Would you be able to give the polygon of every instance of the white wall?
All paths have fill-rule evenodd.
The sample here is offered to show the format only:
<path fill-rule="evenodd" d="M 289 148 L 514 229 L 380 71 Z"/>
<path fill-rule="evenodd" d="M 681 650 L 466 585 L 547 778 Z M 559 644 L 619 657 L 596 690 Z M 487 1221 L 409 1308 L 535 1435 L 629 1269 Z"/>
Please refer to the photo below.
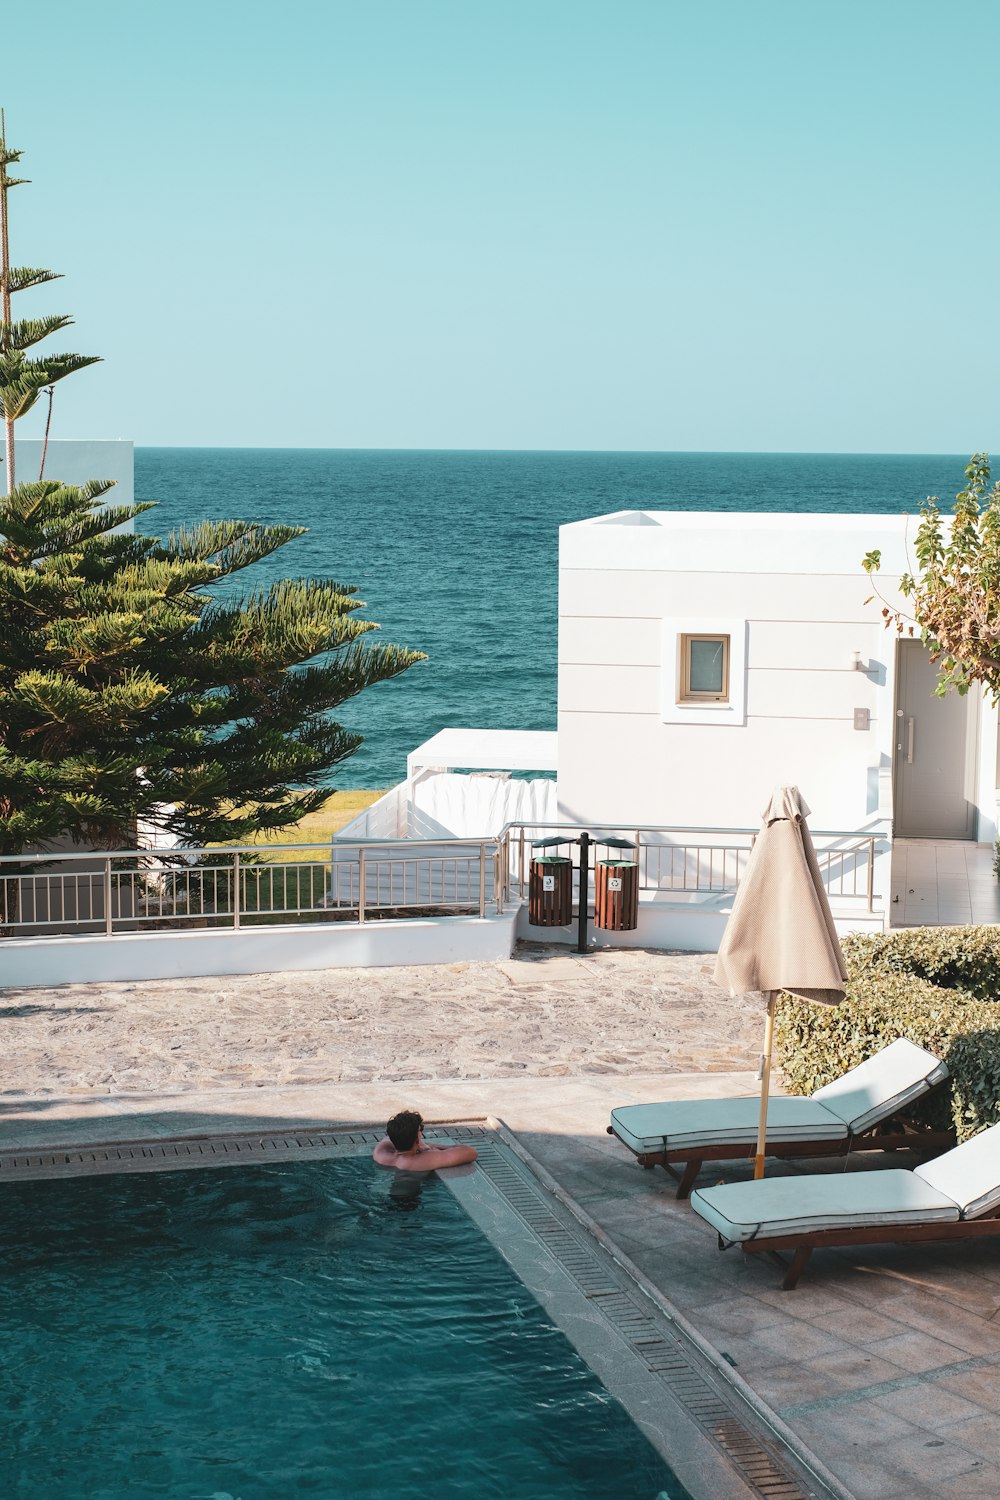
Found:
<path fill-rule="evenodd" d="M 559 801 L 561 817 L 578 821 L 631 822 L 686 827 L 754 827 L 775 784 L 798 784 L 811 808 L 813 828 L 852 830 L 882 827 L 891 815 L 891 770 L 894 734 L 895 632 L 883 629 L 880 600 L 866 603 L 874 588 L 860 564 L 867 550 L 881 548 L 883 563 L 876 585 L 892 604 L 907 560 L 907 517 L 645 511 L 572 524 L 560 530 L 559 629 Z M 689 630 L 692 618 L 731 632 L 733 621 L 747 623 L 743 711 L 706 724 L 704 712 L 665 711 L 662 702 L 672 630 Z M 980 837 L 992 837 L 996 712 L 983 714 Z M 854 709 L 869 710 L 869 728 L 854 728 Z M 853 668 L 853 652 L 860 652 L 865 672 Z"/>
<path fill-rule="evenodd" d="M 590 920 L 587 937 L 588 949 L 623 947 L 701 953 L 717 953 L 731 910 L 731 899 L 717 897 L 687 904 L 672 901 L 650 893 L 640 893 L 637 929 L 630 931 L 602 931 Z M 578 940 L 577 921 L 562 927 L 535 927 L 528 922 L 528 906 L 524 904 L 518 914 L 516 937 L 522 941 L 576 947 Z M 852 933 L 869 933 L 883 930 L 884 914 L 880 911 L 869 914 L 858 905 L 852 913 L 841 909 L 833 911 L 834 924 L 840 938 Z"/>
<path fill-rule="evenodd" d="M 342 967 L 375 967 L 489 961 L 511 956 L 518 908 L 512 906 L 502 915 L 473 916 L 356 923 L 322 923 L 209 931 L 12 939 L 3 943 L 3 984 L 12 988 L 48 987 L 67 984 L 315 970 Z"/>
<path fill-rule="evenodd" d="M 53 440 L 49 442 L 45 466 L 45 479 L 77 484 L 94 479 L 116 481 L 115 488 L 107 498 L 107 503 L 128 504 L 134 500 L 134 452 L 132 442 L 127 440 Z M 15 439 L 16 479 L 18 483 L 38 480 L 43 443 L 40 439 Z"/>

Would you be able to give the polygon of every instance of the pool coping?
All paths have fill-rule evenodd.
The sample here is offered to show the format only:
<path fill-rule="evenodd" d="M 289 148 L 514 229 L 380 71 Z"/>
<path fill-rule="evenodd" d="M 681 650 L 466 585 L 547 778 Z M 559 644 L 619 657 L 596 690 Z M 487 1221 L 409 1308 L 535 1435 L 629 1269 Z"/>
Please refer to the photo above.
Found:
<path fill-rule="evenodd" d="M 527 1185 L 536 1199 L 528 1212 L 484 1151 L 480 1166 L 498 1200 L 517 1216 L 530 1235 L 517 1252 L 528 1276 L 524 1281 L 683 1482 L 702 1489 L 711 1468 L 712 1500 L 754 1496 L 777 1500 L 853 1500 L 850 1493 L 795 1434 L 542 1165 L 497 1115 L 467 1116 L 429 1121 L 429 1135 L 456 1125 L 502 1147 L 520 1170 L 520 1190 Z M 128 1139 L 0 1150 L 0 1182 L 256 1165 L 285 1160 L 354 1156 L 370 1151 L 383 1129 L 368 1122 L 248 1130 L 148 1133 Z M 635 1383 L 640 1368 L 618 1367 L 600 1352 L 610 1330 L 616 1350 L 629 1349 L 654 1380 L 674 1422 L 669 1446 L 663 1441 L 663 1420 L 652 1419 Z M 440 1174 L 488 1234 L 493 1214 L 469 1186 L 477 1175 L 460 1167 Z M 572 1272 L 588 1254 L 607 1285 L 588 1298 Z M 570 1289 L 585 1298 L 586 1316 L 573 1308 Z M 537 1230 L 539 1214 L 551 1221 Z M 599 1316 L 601 1338 L 592 1337 Z M 565 1251 L 561 1267 L 557 1247 Z"/>

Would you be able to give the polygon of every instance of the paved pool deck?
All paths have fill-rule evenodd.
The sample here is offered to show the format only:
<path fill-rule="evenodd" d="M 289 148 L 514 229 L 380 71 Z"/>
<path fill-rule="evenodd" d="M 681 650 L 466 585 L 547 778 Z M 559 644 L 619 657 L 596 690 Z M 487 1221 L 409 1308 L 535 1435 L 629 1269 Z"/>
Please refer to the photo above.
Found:
<path fill-rule="evenodd" d="M 795 1292 L 781 1292 L 778 1269 L 764 1258 L 717 1251 L 714 1233 L 674 1196 L 674 1183 L 660 1168 L 647 1172 L 605 1131 L 611 1107 L 632 1102 L 756 1092 L 752 1067 L 720 1069 L 719 1062 L 746 1044 L 730 1035 L 694 1069 L 677 1068 L 696 1045 L 679 1033 L 680 1012 L 694 1006 L 691 956 L 677 956 L 675 998 L 665 980 L 670 955 L 649 955 L 648 973 L 658 974 L 658 1003 L 667 1019 L 676 1000 L 677 1049 L 656 1071 L 642 1069 L 657 1059 L 640 1034 L 634 1038 L 643 1053 L 600 1065 L 609 1070 L 544 1076 L 543 1052 L 566 1054 L 565 1038 L 537 1045 L 532 1074 L 513 1077 L 417 1077 L 401 1063 L 393 1077 L 333 1082 L 269 1083 L 262 1075 L 242 1088 L 217 1077 L 208 1088 L 180 1080 L 142 1091 L 120 1092 L 106 1083 L 75 1083 L 72 1092 L 18 1091 L 15 1072 L 0 1097 L 0 1145 L 9 1150 L 183 1135 L 268 1130 L 291 1125 L 381 1124 L 397 1108 L 414 1102 L 430 1121 L 498 1116 L 584 1210 L 859 1500 L 1000 1497 L 1000 1255 L 995 1241 L 817 1252 Z M 591 1018 L 606 1005 L 627 1006 L 628 984 L 615 990 L 609 975 L 641 981 L 643 955 L 631 955 L 623 971 L 605 966 L 604 999 L 597 1000 L 593 972 L 571 973 L 567 957 L 534 956 L 504 973 L 519 1026 L 562 997 Z M 6 993 L 0 1012 L 40 1033 L 59 1016 L 81 1035 L 103 1004 L 92 986 L 59 991 Z M 427 1013 L 433 1008 L 434 975 L 428 971 L 413 993 Z M 471 994 L 490 992 L 491 976 L 463 972 L 460 978 Z M 842 1170 L 842 1161 L 804 1162 L 793 1170 Z M 145 986 L 139 1000 L 148 1014 L 160 1004 Z M 733 1164 L 725 1171 L 728 1181 L 747 1175 L 747 1167 Z M 876 1158 L 852 1163 L 851 1171 L 883 1165 Z M 502 1055 L 518 1054 L 507 1028 Z M 176 1024 L 190 1031 L 192 1016 L 185 1013 Z M 701 1182 L 719 1179 L 717 1166 Z M 735 1033 L 748 1019 L 734 1016 Z"/>

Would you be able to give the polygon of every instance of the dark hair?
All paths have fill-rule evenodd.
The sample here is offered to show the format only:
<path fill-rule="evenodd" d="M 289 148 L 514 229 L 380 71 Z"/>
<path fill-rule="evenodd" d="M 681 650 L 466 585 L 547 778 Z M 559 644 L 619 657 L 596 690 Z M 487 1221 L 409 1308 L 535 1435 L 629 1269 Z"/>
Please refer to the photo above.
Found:
<path fill-rule="evenodd" d="M 422 1116 L 417 1111 L 405 1110 L 398 1113 L 388 1121 L 386 1129 L 390 1141 L 397 1151 L 409 1151 L 416 1143 L 418 1134 L 423 1124 Z"/>

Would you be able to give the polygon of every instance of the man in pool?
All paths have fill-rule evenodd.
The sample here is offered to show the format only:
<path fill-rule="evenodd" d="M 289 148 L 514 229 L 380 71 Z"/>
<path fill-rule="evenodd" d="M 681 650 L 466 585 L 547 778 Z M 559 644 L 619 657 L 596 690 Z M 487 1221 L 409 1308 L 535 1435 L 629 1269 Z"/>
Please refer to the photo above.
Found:
<path fill-rule="evenodd" d="M 423 1121 L 419 1112 L 406 1110 L 398 1113 L 388 1121 L 386 1136 L 374 1150 L 373 1159 L 378 1164 L 409 1172 L 425 1172 L 439 1168 L 456 1166 L 474 1162 L 478 1154 L 474 1147 L 463 1145 L 436 1146 L 425 1143 L 422 1136 Z"/>

